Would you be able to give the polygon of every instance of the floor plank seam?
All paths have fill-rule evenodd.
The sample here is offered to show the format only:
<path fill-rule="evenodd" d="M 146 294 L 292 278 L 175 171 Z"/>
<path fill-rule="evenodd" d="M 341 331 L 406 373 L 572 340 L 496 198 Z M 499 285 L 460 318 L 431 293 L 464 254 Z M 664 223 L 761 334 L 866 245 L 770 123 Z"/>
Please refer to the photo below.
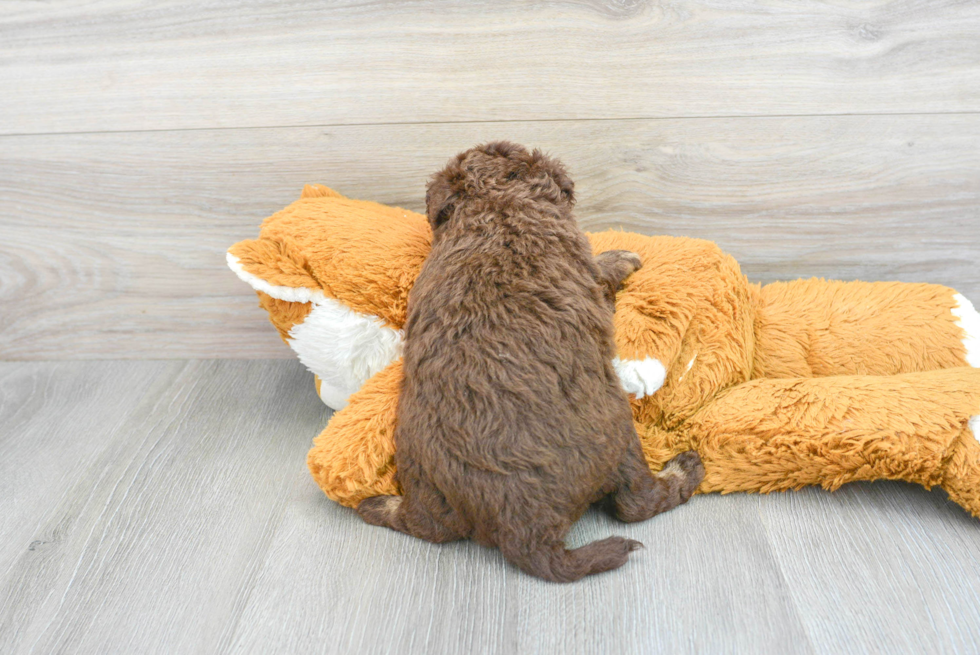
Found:
<path fill-rule="evenodd" d="M 864 117 L 968 116 L 980 114 L 980 110 L 961 110 L 956 111 L 853 112 L 760 114 L 724 114 L 673 116 L 582 117 L 558 118 L 529 118 L 425 121 L 391 121 L 346 123 L 221 126 L 149 129 L 109 130 L 88 130 L 45 132 L 0 133 L 1 138 L 64 136 L 138 134 L 156 133 L 247 130 L 299 129 L 380 127 L 400 127 L 446 125 L 532 124 L 584 122 L 635 122 L 654 121 L 767 119 Z"/>
<path fill-rule="evenodd" d="M 761 503 L 761 496 L 756 506 L 756 515 L 763 529 L 768 553 L 774 563 L 780 579 L 784 586 L 787 598 L 799 623 L 801 628 L 806 636 L 809 652 L 814 653 L 819 652 L 807 621 L 805 621 L 799 602 L 792 592 L 792 585 L 781 559 L 776 551 L 774 541 L 769 524 L 764 515 Z M 779 493 L 796 493 L 793 491 L 785 491 Z"/>
<path fill-rule="evenodd" d="M 229 621 L 224 634 L 218 641 L 215 649 L 215 653 L 232 653 L 242 619 L 249 605 L 252 594 L 256 588 L 256 582 L 265 568 L 277 534 L 284 521 L 290 495 L 286 494 L 283 501 L 280 505 L 275 521 L 270 521 L 267 529 L 263 535 L 260 547 L 256 549 L 252 566 L 242 580 L 233 611 L 233 619 Z"/>

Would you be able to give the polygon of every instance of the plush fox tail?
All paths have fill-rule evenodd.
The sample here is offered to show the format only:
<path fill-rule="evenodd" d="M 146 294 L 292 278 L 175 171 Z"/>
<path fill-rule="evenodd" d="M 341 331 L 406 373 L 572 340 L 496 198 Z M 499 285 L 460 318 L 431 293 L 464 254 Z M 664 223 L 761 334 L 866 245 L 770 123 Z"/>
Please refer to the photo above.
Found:
<path fill-rule="evenodd" d="M 530 544 L 513 541 L 500 545 L 500 550 L 509 561 L 529 574 L 554 582 L 570 582 L 578 580 L 585 576 L 616 569 L 626 563 L 630 552 L 642 547 L 642 542 L 615 536 L 590 543 L 577 549 L 569 550 L 560 543 L 552 545 Z"/>

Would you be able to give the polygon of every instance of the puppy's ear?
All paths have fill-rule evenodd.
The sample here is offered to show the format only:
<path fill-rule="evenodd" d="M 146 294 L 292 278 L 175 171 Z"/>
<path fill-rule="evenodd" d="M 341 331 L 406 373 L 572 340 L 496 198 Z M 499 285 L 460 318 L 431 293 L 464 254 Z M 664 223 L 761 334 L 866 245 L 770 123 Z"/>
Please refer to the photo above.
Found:
<path fill-rule="evenodd" d="M 454 192 L 447 173 L 443 171 L 433 176 L 427 187 L 426 200 L 427 217 L 433 232 L 447 222 L 451 216 L 459 196 Z"/>
<path fill-rule="evenodd" d="M 560 199 L 572 204 L 575 202 L 574 189 L 574 183 L 568 174 L 564 166 L 560 161 L 548 157 L 539 150 L 535 150 L 532 155 L 532 161 L 537 162 L 541 165 L 547 174 L 557 186 L 560 194 Z"/>
<path fill-rule="evenodd" d="M 566 201 L 570 203 L 575 203 L 574 187 L 574 183 L 568 175 L 564 167 L 560 163 L 551 174 L 556 183 L 559 187 L 562 197 Z"/>

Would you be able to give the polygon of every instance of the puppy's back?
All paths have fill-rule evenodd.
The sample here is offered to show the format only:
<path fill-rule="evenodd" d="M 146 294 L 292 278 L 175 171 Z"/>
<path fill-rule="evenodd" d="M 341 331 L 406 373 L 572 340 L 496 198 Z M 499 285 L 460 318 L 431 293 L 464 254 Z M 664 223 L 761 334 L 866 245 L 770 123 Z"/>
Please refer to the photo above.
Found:
<path fill-rule="evenodd" d="M 636 542 L 615 538 L 566 552 L 561 541 L 570 524 L 599 496 L 628 443 L 633 424 L 629 406 L 612 369 L 612 308 L 604 299 L 588 242 L 571 217 L 571 188 L 560 166 L 544 158 L 514 166 L 508 153 L 492 152 L 453 164 L 443 173 L 444 189 L 434 181 L 428 198 L 434 233 L 433 248 L 410 295 L 405 347 L 405 379 L 398 408 L 397 463 L 401 485 L 429 495 L 446 523 L 482 543 L 499 546 L 508 558 L 544 577 L 576 576 L 621 565 Z"/>

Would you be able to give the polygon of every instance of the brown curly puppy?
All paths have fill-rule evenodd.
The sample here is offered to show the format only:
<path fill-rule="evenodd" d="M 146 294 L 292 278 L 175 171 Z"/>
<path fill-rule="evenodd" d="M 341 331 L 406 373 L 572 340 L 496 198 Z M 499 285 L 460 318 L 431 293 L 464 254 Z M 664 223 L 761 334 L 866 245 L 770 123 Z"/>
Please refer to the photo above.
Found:
<path fill-rule="evenodd" d="M 404 381 L 400 392 L 395 436 L 397 477 L 405 495 L 367 498 L 357 508 L 364 520 L 438 543 L 467 537 L 487 546 L 498 546 L 506 558 L 528 573 L 553 581 L 569 581 L 621 566 L 640 542 L 614 536 L 571 551 L 562 542 L 571 526 L 591 504 L 609 495 L 608 507 L 623 521 L 641 521 L 686 501 L 704 476 L 698 455 L 692 451 L 674 458 L 659 475 L 651 474 L 644 459 L 626 395 L 613 368 L 613 300 L 622 280 L 641 265 L 637 254 L 616 250 L 593 258 L 589 243 L 572 218 L 573 185 L 560 162 L 510 143 L 498 141 L 463 152 L 429 182 L 426 208 L 433 232 L 433 247 L 409 296 L 404 353 Z"/>

